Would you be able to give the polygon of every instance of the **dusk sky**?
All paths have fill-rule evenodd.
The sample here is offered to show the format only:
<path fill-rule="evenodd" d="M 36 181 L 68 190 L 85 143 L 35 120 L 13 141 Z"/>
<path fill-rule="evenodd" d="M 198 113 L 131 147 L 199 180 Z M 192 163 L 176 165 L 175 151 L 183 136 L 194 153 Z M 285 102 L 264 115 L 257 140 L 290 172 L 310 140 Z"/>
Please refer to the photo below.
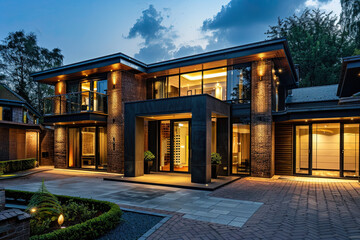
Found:
<path fill-rule="evenodd" d="M 265 33 L 269 25 L 275 25 L 278 17 L 286 17 L 301 11 L 306 7 L 313 8 L 319 8 L 339 15 L 341 11 L 340 0 L 184 0 L 180 1 L 160 0 L 145 1 L 139 0 L 126 1 L 112 0 L 64 0 L 60 1 L 48 0 L 0 0 L 0 39 L 4 39 L 10 32 L 24 29 L 26 33 L 33 32 L 37 35 L 39 45 L 51 49 L 57 47 L 61 49 L 64 56 L 64 64 L 71 63 L 114 53 L 121 52 L 147 63 L 199 53 L 206 50 L 214 50 L 259 41 L 266 39 Z"/>

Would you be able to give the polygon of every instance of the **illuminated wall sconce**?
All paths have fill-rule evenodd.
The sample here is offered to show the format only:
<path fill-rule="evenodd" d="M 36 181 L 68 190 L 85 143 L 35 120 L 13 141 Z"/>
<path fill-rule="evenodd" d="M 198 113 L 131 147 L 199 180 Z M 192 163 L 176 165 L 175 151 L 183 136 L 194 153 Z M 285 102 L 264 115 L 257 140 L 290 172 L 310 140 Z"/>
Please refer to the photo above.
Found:
<path fill-rule="evenodd" d="M 262 80 L 262 78 L 265 74 L 265 62 L 262 57 L 261 60 L 258 62 L 257 69 L 258 76 L 260 77 L 260 80 Z"/>

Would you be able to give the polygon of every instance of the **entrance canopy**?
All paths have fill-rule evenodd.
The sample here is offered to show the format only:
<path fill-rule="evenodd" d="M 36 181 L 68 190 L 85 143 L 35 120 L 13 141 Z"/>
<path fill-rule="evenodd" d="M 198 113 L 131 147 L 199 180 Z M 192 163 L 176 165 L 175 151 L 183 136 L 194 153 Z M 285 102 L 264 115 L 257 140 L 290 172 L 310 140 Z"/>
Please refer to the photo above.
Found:
<path fill-rule="evenodd" d="M 142 101 L 125 103 L 125 130 L 124 134 L 125 140 L 125 176 L 141 176 L 144 172 L 144 120 L 159 120 L 164 119 L 164 116 L 174 119 L 184 118 L 184 116 L 191 117 L 191 134 L 190 138 L 192 144 L 190 157 L 191 159 L 191 181 L 197 183 L 207 183 L 211 181 L 211 163 L 210 159 L 211 151 L 211 118 L 215 116 L 224 118 L 226 127 L 228 131 L 224 131 L 228 134 L 230 123 L 229 119 L 230 115 L 230 104 L 221 101 L 211 96 L 205 94 L 186 97 Z"/>

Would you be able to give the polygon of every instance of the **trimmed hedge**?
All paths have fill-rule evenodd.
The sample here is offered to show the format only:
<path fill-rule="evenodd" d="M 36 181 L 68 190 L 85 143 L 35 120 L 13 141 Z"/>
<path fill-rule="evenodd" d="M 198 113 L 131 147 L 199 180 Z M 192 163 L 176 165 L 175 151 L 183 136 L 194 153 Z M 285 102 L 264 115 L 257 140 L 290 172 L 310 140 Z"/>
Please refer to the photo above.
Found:
<path fill-rule="evenodd" d="M 4 174 L 5 173 L 10 173 L 23 170 L 34 168 L 36 165 L 36 159 L 34 158 L 30 158 L 28 159 L 22 159 L 14 160 L 0 161 L 0 175 Z"/>
<path fill-rule="evenodd" d="M 99 216 L 94 218 L 86 221 L 82 223 L 67 227 L 68 228 L 59 229 L 52 232 L 40 235 L 32 236 L 29 240 L 61 240 L 65 239 L 70 240 L 79 240 L 96 239 L 105 234 L 115 227 L 119 224 L 121 220 L 122 212 L 117 204 L 105 201 L 101 201 L 97 200 L 74 197 L 59 195 L 55 195 L 59 200 L 62 203 L 66 202 L 72 199 L 76 202 L 86 203 L 89 204 L 93 204 L 97 210 L 98 210 L 104 213 Z M 32 192 L 12 190 L 5 190 L 6 198 L 21 199 L 25 200 L 28 202 L 34 193 Z"/>

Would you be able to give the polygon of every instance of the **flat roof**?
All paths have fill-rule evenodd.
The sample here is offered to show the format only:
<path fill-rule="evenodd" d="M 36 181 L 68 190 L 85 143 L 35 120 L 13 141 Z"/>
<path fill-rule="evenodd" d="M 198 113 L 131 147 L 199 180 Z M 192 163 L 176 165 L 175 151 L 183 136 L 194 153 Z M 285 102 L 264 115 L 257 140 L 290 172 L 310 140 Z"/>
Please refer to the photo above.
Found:
<path fill-rule="evenodd" d="M 207 62 L 211 62 L 220 60 L 246 56 L 268 52 L 280 49 L 284 50 L 286 59 L 290 68 L 291 74 L 295 82 L 297 81 L 297 77 L 286 39 L 282 38 L 276 39 L 263 41 L 239 46 L 218 50 L 184 57 L 155 63 L 147 64 L 126 55 L 122 53 L 118 53 L 92 59 L 58 67 L 39 72 L 33 73 L 30 75 L 37 81 L 39 81 L 56 77 L 62 75 L 67 75 L 82 72 L 84 77 L 87 71 L 94 69 L 102 69 L 99 71 L 111 71 L 105 67 L 110 66 L 110 65 L 118 69 L 122 69 L 134 71 L 136 73 L 152 73 L 166 70 L 174 68 L 178 68 Z"/>

